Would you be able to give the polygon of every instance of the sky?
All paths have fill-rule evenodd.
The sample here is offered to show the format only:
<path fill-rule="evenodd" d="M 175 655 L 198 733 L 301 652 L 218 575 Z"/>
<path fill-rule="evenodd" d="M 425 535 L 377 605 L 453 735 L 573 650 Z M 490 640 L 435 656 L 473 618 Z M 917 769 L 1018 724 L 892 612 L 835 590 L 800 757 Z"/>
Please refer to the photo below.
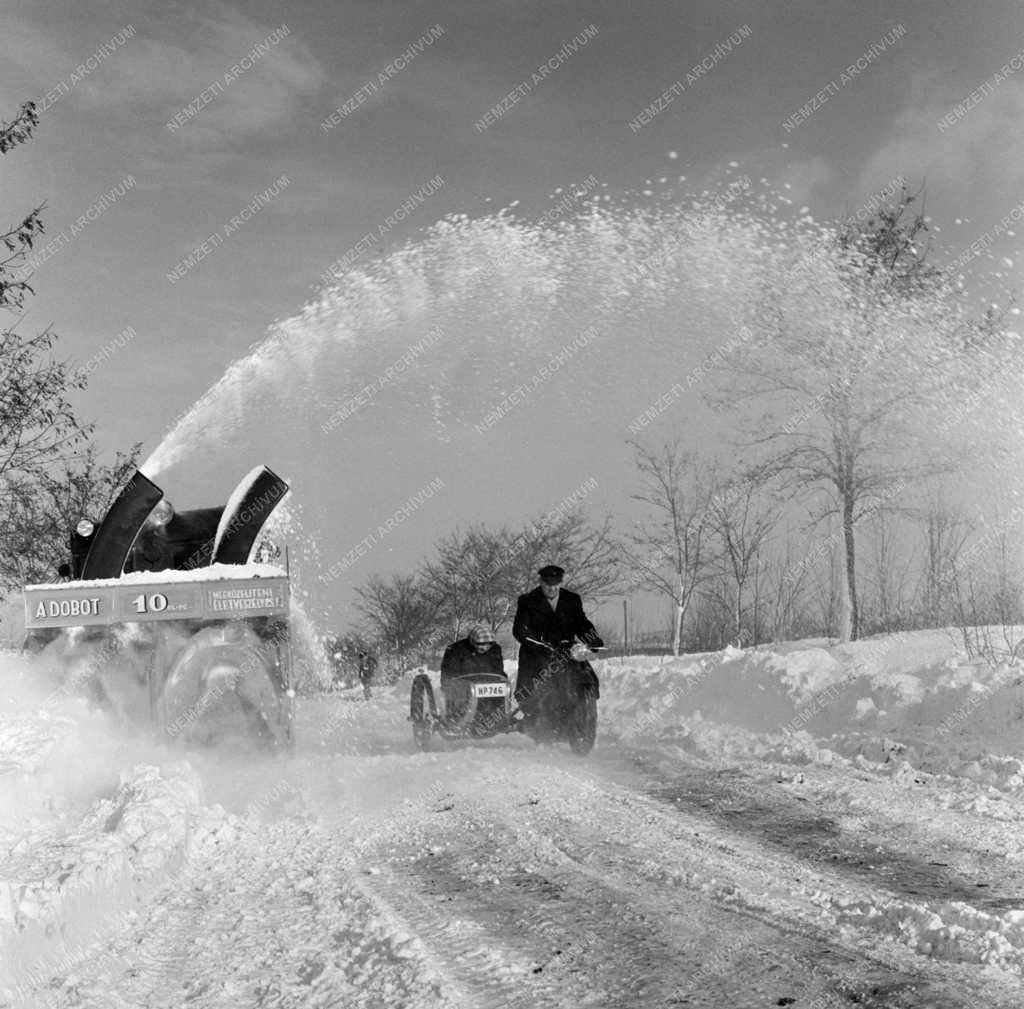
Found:
<path fill-rule="evenodd" d="M 680 172 L 697 188 L 733 170 L 760 179 L 825 221 L 850 213 L 901 176 L 915 188 L 924 182 L 939 258 L 969 257 L 972 241 L 985 245 L 977 262 L 1019 287 L 1016 236 L 994 228 L 1024 202 L 1024 9 L 1009 0 L 967 5 L 949 0 L 835 0 L 527 2 L 502 0 L 244 3 L 8 0 L 3 14 L 0 117 L 10 120 L 23 100 L 37 101 L 42 121 L 33 139 L 0 160 L 5 221 L 13 223 L 42 201 L 47 233 L 31 276 L 35 292 L 20 326 L 55 329 L 61 353 L 87 369 L 91 382 L 75 403 L 108 454 L 141 440 L 148 455 L 182 414 L 278 320 L 291 318 L 315 295 L 330 264 L 374 255 L 417 236 L 447 214 L 483 215 L 514 204 L 521 216 L 541 215 L 565 188 L 593 177 L 618 200 L 642 200 L 653 179 Z M 444 183 L 395 220 L 395 211 L 440 176 Z M 391 217 L 386 239 L 367 249 L 358 243 Z M 424 527 L 408 548 L 427 550 L 431 531 Z"/>

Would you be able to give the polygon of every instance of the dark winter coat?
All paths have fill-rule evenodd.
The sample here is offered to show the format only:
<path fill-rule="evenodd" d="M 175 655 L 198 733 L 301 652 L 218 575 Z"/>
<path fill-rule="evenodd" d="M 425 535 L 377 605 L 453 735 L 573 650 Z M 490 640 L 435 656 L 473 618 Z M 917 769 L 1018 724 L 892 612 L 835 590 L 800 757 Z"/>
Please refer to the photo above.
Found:
<path fill-rule="evenodd" d="M 443 686 L 451 679 L 467 675 L 486 673 L 504 676 L 502 653 L 500 646 L 495 642 L 484 652 L 477 652 L 468 638 L 455 642 L 446 648 L 441 663 L 441 681 Z"/>
<path fill-rule="evenodd" d="M 518 663 L 518 693 L 522 687 L 536 678 L 551 659 L 551 653 L 542 647 L 530 644 L 525 639 L 532 638 L 556 645 L 563 641 L 571 641 L 578 637 L 589 645 L 598 647 L 603 644 L 593 625 L 585 615 L 581 598 L 578 594 L 564 588 L 560 590 L 556 609 L 552 609 L 540 586 L 519 597 L 513 627 L 513 635 L 521 645 Z"/>
<path fill-rule="evenodd" d="M 365 683 L 372 680 L 376 671 L 377 661 L 374 656 L 367 654 L 360 654 L 358 657 L 358 675 L 361 682 Z"/>

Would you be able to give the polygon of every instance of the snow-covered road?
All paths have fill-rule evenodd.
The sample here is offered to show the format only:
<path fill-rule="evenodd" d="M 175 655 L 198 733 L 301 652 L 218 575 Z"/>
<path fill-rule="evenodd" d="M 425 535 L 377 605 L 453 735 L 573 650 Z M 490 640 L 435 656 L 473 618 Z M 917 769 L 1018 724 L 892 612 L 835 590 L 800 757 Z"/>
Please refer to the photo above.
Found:
<path fill-rule="evenodd" d="M 277 759 L 211 753 L 188 758 L 204 796 L 191 812 L 187 859 L 169 859 L 160 873 L 132 864 L 131 883 L 89 884 L 106 899 L 81 912 L 18 950 L 22 961 L 4 971 L 13 1005 L 77 1007 L 378 1006 L 410 1007 L 575 1006 L 1018 1007 L 1024 966 L 1024 848 L 1018 842 L 1024 803 L 1006 766 L 1006 747 L 988 760 L 953 759 L 925 770 L 905 760 L 915 745 L 924 753 L 928 732 L 898 741 L 862 725 L 826 751 L 821 742 L 836 725 L 821 725 L 814 744 L 750 728 L 750 712 L 736 711 L 735 725 L 690 721 L 696 690 L 680 693 L 685 719 L 659 708 L 659 724 L 639 711 L 664 691 L 643 692 L 641 670 L 632 670 L 630 706 L 614 671 L 607 670 L 607 721 L 593 755 L 586 760 L 515 737 L 421 754 L 411 744 L 402 687 L 367 702 L 342 694 L 303 702 L 296 755 Z M 131 804 L 156 802 L 157 781 L 143 777 L 103 821 L 116 838 L 126 822 L 148 822 Z M 189 796 L 168 756 L 166 810 Z M 883 760 L 842 754 L 874 737 Z M 893 678 L 908 675 L 901 668 L 876 689 L 879 708 Z M 39 758 L 22 778 L 38 777 L 47 762 Z M 149 850 L 139 840 L 137 827 L 130 851 Z M 111 762 L 139 756 L 112 752 Z"/>

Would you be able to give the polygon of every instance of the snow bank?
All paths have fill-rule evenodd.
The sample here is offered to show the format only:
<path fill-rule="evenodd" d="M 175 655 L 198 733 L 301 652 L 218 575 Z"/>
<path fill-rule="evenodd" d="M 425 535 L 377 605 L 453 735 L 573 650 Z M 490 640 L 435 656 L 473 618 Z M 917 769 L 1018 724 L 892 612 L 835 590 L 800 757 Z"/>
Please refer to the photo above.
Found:
<path fill-rule="evenodd" d="M 829 653 L 821 649 L 798 650 L 783 656 L 770 651 L 743 652 L 731 648 L 719 653 L 685 656 L 657 665 L 628 658 L 603 660 L 595 664 L 602 686 L 602 725 L 611 725 L 618 734 L 628 739 L 648 738 L 677 730 L 681 718 L 707 719 L 757 732 L 777 731 L 793 720 L 797 712 L 843 678 L 841 667 Z"/>
<path fill-rule="evenodd" d="M 878 903 L 871 900 L 845 900 L 822 896 L 816 901 L 826 907 L 839 925 L 863 931 L 872 931 L 897 939 L 921 954 L 952 962 L 986 964 L 1017 973 L 1024 973 L 1024 910 L 1012 910 L 997 914 L 982 911 L 962 902 L 952 901 L 936 905 L 894 900 Z"/>
<path fill-rule="evenodd" d="M 115 912 L 127 913 L 141 886 L 159 882 L 184 864 L 202 795 L 197 775 L 184 761 L 169 776 L 152 766 L 139 766 L 123 775 L 113 796 L 99 800 L 75 830 L 66 834 L 19 842 L 0 866 L 0 987 L 14 991 L 60 961 L 86 938 L 113 926 Z"/>
<path fill-rule="evenodd" d="M 108 791 L 116 782 L 119 771 L 132 763 L 142 752 L 137 743 L 118 734 L 109 719 L 89 707 L 85 700 L 51 683 L 36 660 L 0 652 L 0 860 L 15 841 L 29 834 L 43 835 L 80 820 L 102 789 Z"/>
<path fill-rule="evenodd" d="M 799 761 L 863 758 L 883 764 L 895 753 L 933 774 L 967 775 L 999 788 L 1018 789 L 1024 782 L 1019 758 L 1024 758 L 1024 679 L 1019 668 L 1005 664 L 994 668 L 966 658 L 956 632 L 939 630 L 892 635 L 834 647 L 815 641 L 681 657 L 658 664 L 649 657 L 601 660 L 596 665 L 602 684 L 601 731 L 636 746 L 669 742 L 710 757 L 743 756 Z"/>
<path fill-rule="evenodd" d="M 162 768 L 155 766 L 170 754 L 142 733 L 125 734 L 103 713 L 90 709 L 85 700 L 49 685 L 35 660 L 0 652 L 0 989 L 12 990 L 65 959 L 86 937 L 114 928 L 117 913 L 125 914 L 145 885 L 154 885 L 183 864 L 201 807 L 199 781 L 191 766 L 177 758 Z"/>

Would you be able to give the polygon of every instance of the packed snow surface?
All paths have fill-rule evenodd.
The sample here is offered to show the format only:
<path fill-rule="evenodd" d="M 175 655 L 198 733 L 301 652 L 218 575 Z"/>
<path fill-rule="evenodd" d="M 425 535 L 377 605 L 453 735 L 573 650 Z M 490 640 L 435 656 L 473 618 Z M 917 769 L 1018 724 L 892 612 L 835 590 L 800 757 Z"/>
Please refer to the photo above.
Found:
<path fill-rule="evenodd" d="M 297 752 L 285 757 L 218 751 L 181 752 L 109 723 L 106 715 L 37 681 L 37 667 L 13 655 L 0 661 L 0 1006 L 696 1006 L 1018 1006 L 1024 956 L 1024 682 L 1017 666 L 968 659 L 955 631 L 883 636 L 843 647 L 815 641 L 697 655 L 615 658 L 596 663 L 602 684 L 598 746 L 587 760 L 513 736 L 416 752 L 406 718 L 412 672 L 366 701 L 358 690 L 300 697 Z"/>

